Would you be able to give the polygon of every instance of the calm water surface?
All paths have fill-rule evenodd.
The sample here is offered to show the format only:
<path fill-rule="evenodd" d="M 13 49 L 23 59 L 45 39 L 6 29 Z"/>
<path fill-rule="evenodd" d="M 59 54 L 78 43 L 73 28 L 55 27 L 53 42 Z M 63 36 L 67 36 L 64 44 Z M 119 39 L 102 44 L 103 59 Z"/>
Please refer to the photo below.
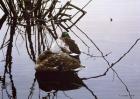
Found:
<path fill-rule="evenodd" d="M 103 73 L 106 69 L 108 67 L 104 60 L 100 58 L 91 58 L 83 54 L 81 56 L 81 61 L 85 68 L 78 72 L 78 75 L 71 74 L 67 76 L 71 78 L 75 78 L 73 82 L 80 85 L 76 85 L 80 87 L 72 88 L 72 87 L 66 90 L 58 90 L 57 92 L 53 91 L 50 94 L 41 88 L 39 80 L 34 81 L 35 77 L 35 69 L 34 71 L 35 64 L 29 59 L 25 49 L 20 50 L 20 55 L 18 55 L 17 51 L 18 50 L 14 49 L 13 58 L 14 56 L 12 71 L 12 84 L 9 75 L 6 76 L 6 85 L 4 88 L 0 82 L 0 99 L 11 99 L 7 97 L 12 94 L 12 90 L 11 86 L 13 83 L 16 89 L 17 99 L 75 99 L 95 99 L 96 97 L 99 99 L 130 99 L 129 94 L 126 89 L 126 88 L 112 71 L 111 69 L 106 76 L 85 80 L 81 78 L 86 78 L 98 75 Z M 110 53 L 106 58 L 111 62 L 109 63 L 115 62 L 122 54 L 126 52 L 135 41 L 136 39 L 140 37 L 140 12 L 139 15 L 137 10 L 139 2 L 133 3 L 132 0 L 127 4 L 123 4 L 126 3 L 119 0 L 115 2 L 118 4 L 110 3 L 115 5 L 115 7 L 121 7 L 117 9 L 112 6 L 110 7 L 105 2 L 111 2 L 108 0 L 104 0 L 104 4 L 103 2 L 95 2 L 91 4 L 88 8 L 88 15 L 84 17 L 82 21 L 78 25 L 86 32 L 105 54 Z M 139 62 L 140 56 L 140 41 L 129 54 L 120 62 L 113 67 L 115 69 L 119 76 L 127 86 L 133 99 L 140 99 L 140 60 Z M 95 47 L 82 35 L 80 36 L 91 46 L 90 53 L 94 55 L 100 55 Z M 80 42 L 76 37 L 75 39 L 79 45 L 82 51 L 87 51 L 86 47 L 82 44 Z M 1 62 L 0 67 L 0 75 L 3 75 L 4 69 L 4 64 L 5 63 Z M 113 21 L 111 23 L 109 18 L 112 17 Z M 45 88 L 49 86 L 44 83 L 41 84 L 45 84 Z M 126 11 L 127 8 L 132 11 Z M 21 48 L 24 46 L 19 44 Z M 93 4 L 96 4 L 94 9 Z M 113 13 L 115 9 L 116 13 Z M 112 8 L 109 13 L 110 8 Z M 79 32 L 76 29 L 74 30 Z M 1 58 L 2 60 L 2 53 Z M 51 98 L 46 98 L 49 97 Z"/>

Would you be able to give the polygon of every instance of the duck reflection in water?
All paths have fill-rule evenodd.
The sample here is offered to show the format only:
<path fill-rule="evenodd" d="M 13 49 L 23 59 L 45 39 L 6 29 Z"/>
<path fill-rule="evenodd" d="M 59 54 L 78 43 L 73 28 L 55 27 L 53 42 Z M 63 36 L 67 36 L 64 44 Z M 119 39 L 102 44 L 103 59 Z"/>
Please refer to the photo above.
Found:
<path fill-rule="evenodd" d="M 62 91 L 65 97 L 72 99 L 72 98 L 65 93 L 65 91 L 75 90 L 81 88 L 81 87 L 85 87 L 92 95 L 95 99 L 97 99 L 97 97 L 93 92 L 93 91 L 88 88 L 86 84 L 85 85 L 83 81 L 80 77 L 79 79 L 77 72 L 73 71 L 64 71 L 66 72 L 58 71 L 44 71 L 42 72 L 36 72 L 35 74 L 35 78 L 31 88 L 30 95 L 29 93 L 28 99 L 32 99 L 33 94 L 33 90 L 31 89 L 34 89 L 35 82 L 37 81 L 40 89 L 41 90 L 45 92 L 46 92 L 47 95 L 43 96 L 40 95 L 40 90 L 39 92 L 39 96 L 40 98 L 38 99 L 52 99 L 56 98 L 58 99 L 57 94 L 60 91 Z"/>
<path fill-rule="evenodd" d="M 54 72 L 48 71 L 50 72 L 36 72 L 36 75 L 35 75 L 39 85 L 40 89 L 41 89 L 47 92 L 54 90 L 64 90 L 62 91 L 68 90 L 72 90 L 80 88 L 82 85 L 83 87 L 83 81 L 78 77 L 77 73 L 73 71 L 65 72 Z"/>

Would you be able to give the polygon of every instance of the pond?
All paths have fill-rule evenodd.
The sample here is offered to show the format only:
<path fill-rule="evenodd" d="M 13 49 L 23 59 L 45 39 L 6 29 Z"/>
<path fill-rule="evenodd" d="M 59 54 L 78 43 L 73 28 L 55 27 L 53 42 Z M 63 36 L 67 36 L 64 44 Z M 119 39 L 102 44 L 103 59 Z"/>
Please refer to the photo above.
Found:
<path fill-rule="evenodd" d="M 91 57 L 82 53 L 80 57 L 81 63 L 86 68 L 82 68 L 79 72 L 75 73 L 71 72 L 63 73 L 57 73 L 37 74 L 34 69 L 35 65 L 29 58 L 25 49 L 24 50 L 24 45 L 20 45 L 21 42 L 17 45 L 20 46 L 19 55 L 15 47 L 13 51 L 13 56 L 12 73 L 5 76 L 6 80 L 5 81 L 5 85 L 3 86 L 0 80 L 0 99 L 11 99 L 11 95 L 15 96 L 19 99 L 79 99 L 77 98 L 84 99 L 140 99 L 140 60 L 140 41 L 135 46 L 120 62 L 116 64 L 113 68 L 115 71 L 114 73 L 111 68 L 106 75 L 96 78 L 89 78 L 92 77 L 97 76 L 104 73 L 108 67 L 107 63 L 103 59 L 99 57 Z M 140 36 L 140 14 L 137 8 L 139 7 L 140 3 L 138 0 L 136 0 L 137 2 L 130 1 L 128 4 L 125 4 L 126 0 L 122 2 L 119 0 L 114 3 L 109 0 L 103 0 L 108 4 L 101 2 L 97 3 L 97 1 L 91 4 L 88 8 L 88 13 L 77 25 L 89 35 L 92 39 L 98 46 L 103 53 L 108 54 L 106 57 L 110 63 L 113 63 L 119 59 L 122 55 L 128 51 L 128 50 Z M 90 54 L 100 56 L 100 54 L 92 43 L 86 39 L 84 40 L 91 46 Z M 78 44 L 82 52 L 87 50 L 81 42 L 77 38 L 73 37 Z M 5 62 L 1 61 L 0 65 L 0 77 L 2 77 L 4 73 L 4 63 Z M 4 59 L 1 53 L 0 55 L 0 60 Z M 113 4 L 109 7 L 108 6 L 109 4 Z M 114 8 L 113 5 L 117 7 L 119 8 Z M 132 10 L 127 12 L 127 9 Z M 93 4 L 95 4 L 95 8 L 94 9 Z M 54 89 L 53 92 L 49 90 Z"/>

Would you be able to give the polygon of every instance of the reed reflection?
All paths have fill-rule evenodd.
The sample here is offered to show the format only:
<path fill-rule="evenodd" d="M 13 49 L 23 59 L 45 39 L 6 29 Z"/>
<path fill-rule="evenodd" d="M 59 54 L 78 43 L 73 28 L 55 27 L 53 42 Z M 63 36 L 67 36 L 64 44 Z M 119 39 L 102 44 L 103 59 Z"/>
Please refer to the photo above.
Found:
<path fill-rule="evenodd" d="M 3 99 L 17 99 L 17 93 L 16 88 L 14 83 L 12 74 L 9 72 L 10 73 L 4 72 L 4 75 L 0 77 L 0 87 L 1 91 L 0 95 L 1 93 L 0 98 Z"/>

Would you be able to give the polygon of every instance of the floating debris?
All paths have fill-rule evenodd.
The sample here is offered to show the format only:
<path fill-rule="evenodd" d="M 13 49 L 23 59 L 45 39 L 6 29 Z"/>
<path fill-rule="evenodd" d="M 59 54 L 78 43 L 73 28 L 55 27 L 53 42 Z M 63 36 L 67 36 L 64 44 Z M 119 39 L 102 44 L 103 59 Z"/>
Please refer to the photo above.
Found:
<path fill-rule="evenodd" d="M 113 20 L 111 17 L 110 19 L 111 23 Z"/>

